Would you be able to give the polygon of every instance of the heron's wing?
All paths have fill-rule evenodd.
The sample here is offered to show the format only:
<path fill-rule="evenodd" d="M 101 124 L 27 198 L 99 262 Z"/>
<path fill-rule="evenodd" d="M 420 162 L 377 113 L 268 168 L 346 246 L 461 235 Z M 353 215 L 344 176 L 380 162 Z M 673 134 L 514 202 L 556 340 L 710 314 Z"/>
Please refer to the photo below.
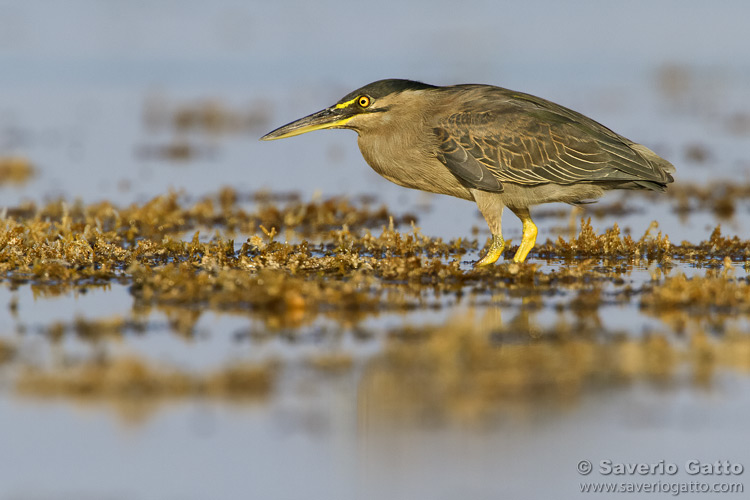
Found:
<path fill-rule="evenodd" d="M 498 177 L 472 154 L 471 154 L 443 129 L 436 127 L 435 132 L 438 138 L 439 144 L 437 156 L 440 161 L 456 176 L 466 184 L 472 188 L 493 192 L 502 192 L 503 188 Z"/>
<path fill-rule="evenodd" d="M 578 113 L 545 100 L 522 94 L 512 94 L 504 89 L 499 99 L 474 99 L 464 104 L 466 111 L 452 114 L 438 122 L 434 130 L 439 142 L 439 158 L 447 150 L 454 158 L 466 154 L 480 163 L 484 174 L 488 172 L 500 182 L 511 182 L 524 185 L 534 185 L 547 183 L 570 184 L 581 182 L 617 182 L 642 181 L 664 184 L 672 181 L 673 166 L 643 146 L 635 144 L 598 123 Z M 466 181 L 472 180 L 457 173 L 456 167 L 443 160 L 451 171 Z M 485 190 L 480 184 L 471 186 Z"/>

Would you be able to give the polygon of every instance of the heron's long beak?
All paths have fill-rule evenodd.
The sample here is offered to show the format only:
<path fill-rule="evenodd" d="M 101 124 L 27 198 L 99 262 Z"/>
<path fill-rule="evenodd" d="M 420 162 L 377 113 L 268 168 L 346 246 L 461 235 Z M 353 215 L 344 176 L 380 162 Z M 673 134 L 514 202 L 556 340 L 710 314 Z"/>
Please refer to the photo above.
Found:
<path fill-rule="evenodd" d="M 331 107 L 320 111 L 299 119 L 281 127 L 260 138 L 265 141 L 291 137 L 316 130 L 341 127 L 354 117 L 343 109 L 335 107 Z"/>

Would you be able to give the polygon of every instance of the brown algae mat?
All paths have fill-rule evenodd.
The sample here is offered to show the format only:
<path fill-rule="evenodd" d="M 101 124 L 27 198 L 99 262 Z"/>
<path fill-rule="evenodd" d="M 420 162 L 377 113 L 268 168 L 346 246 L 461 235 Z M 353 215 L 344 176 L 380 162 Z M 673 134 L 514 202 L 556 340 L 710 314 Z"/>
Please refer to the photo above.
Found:
<path fill-rule="evenodd" d="M 264 193 L 242 195 L 226 188 L 215 196 L 192 202 L 173 192 L 144 203 L 118 208 L 106 202 L 87 205 L 56 200 L 44 206 L 28 204 L 6 210 L 0 225 L 0 267 L 3 281 L 11 290 L 29 286 L 39 298 L 81 293 L 93 287 L 126 286 L 134 301 L 128 316 L 42 325 L 41 332 L 53 347 L 68 335 L 97 346 L 88 357 L 62 355 L 49 364 L 31 360 L 12 335 L 0 339 L 0 367 L 20 395 L 39 397 L 67 396 L 86 401 L 146 401 L 185 397 L 257 398 L 270 395 L 287 363 L 282 359 L 236 362 L 203 373 L 169 366 L 133 355 L 111 354 L 105 346 L 130 334 L 148 335 L 148 312 L 161 310 L 169 320 L 171 330 L 190 340 L 196 323 L 205 310 L 244 316 L 254 324 L 246 334 L 250 339 L 305 330 L 324 318 L 335 330 L 366 339 L 381 334 L 387 340 L 379 353 L 363 361 L 336 346 L 306 357 L 304 369 L 334 377 L 360 372 L 360 390 L 368 393 L 367 401 L 390 400 L 383 410 L 406 415 L 480 418 L 496 410 L 498 401 L 570 398 L 588 387 L 615 386 L 636 380 L 707 385 L 718 370 L 747 372 L 750 367 L 750 339 L 745 332 L 750 315 L 750 283 L 743 269 L 750 253 L 750 241 L 723 234 L 718 226 L 700 243 L 673 242 L 654 225 L 642 237 L 623 236 L 616 224 L 599 235 L 584 218 L 576 236 L 539 243 L 526 264 L 502 263 L 484 270 L 470 267 L 484 241 L 458 239 L 447 241 L 422 235 L 412 215 L 395 215 L 372 200 L 320 199 L 304 202 L 296 195 Z M 602 326 L 597 309 L 613 306 L 631 307 L 663 324 L 659 331 L 612 331 Z M 377 330 L 364 321 L 384 314 L 451 308 L 446 324 L 422 324 Z M 546 309 L 559 316 L 552 326 L 539 326 L 533 317 Z M 701 191 L 684 189 L 673 200 L 700 199 Z M 518 313 L 510 322 L 491 318 L 502 309 Z M 510 247 L 503 256 L 510 260 L 516 248 Z M 7 307 L 18 316 L 14 301 Z M 680 269 L 692 268 L 689 278 Z M 19 330 L 15 338 L 30 334 Z"/>

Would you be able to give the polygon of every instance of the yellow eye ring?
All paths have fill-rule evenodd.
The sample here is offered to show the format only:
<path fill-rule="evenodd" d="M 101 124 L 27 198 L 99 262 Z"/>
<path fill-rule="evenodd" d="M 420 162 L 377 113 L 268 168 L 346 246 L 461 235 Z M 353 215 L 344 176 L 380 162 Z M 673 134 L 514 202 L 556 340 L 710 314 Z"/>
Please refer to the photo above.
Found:
<path fill-rule="evenodd" d="M 360 107 L 365 108 L 367 108 L 371 103 L 371 101 L 369 97 L 364 95 L 359 97 L 357 101 Z"/>

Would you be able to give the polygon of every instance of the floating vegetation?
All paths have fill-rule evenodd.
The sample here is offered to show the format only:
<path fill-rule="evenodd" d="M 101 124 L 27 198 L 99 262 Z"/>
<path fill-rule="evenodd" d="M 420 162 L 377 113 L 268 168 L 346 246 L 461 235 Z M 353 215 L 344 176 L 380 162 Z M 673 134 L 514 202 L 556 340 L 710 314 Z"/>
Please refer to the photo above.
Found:
<path fill-rule="evenodd" d="M 141 159 L 160 159 L 178 162 L 185 162 L 198 159 L 215 159 L 217 156 L 217 151 L 215 147 L 204 145 L 196 145 L 184 140 L 177 140 L 164 144 L 152 144 L 140 146 L 136 151 L 137 156 Z"/>
<path fill-rule="evenodd" d="M 703 276 L 686 277 L 683 273 L 679 272 L 653 284 L 641 297 L 640 305 L 648 314 L 658 317 L 672 326 L 676 332 L 684 332 L 691 325 L 696 326 L 707 323 L 710 329 L 723 333 L 726 329 L 724 325 L 734 319 L 750 316 L 750 284 L 747 277 L 738 279 L 734 277 L 734 266 L 727 256 L 723 270 L 708 269 Z"/>
<path fill-rule="evenodd" d="M 193 201 L 173 192 L 140 204 L 118 207 L 106 202 L 90 204 L 57 200 L 40 207 L 30 203 L 7 210 L 0 224 L 0 278 L 13 290 L 29 285 L 35 297 L 50 297 L 117 287 L 125 288 L 132 300 L 132 313 L 112 317 L 78 318 L 33 329 L 47 338 L 56 354 L 42 362 L 25 351 L 23 342 L 0 342 L 0 361 L 20 394 L 38 397 L 61 396 L 84 400 L 155 400 L 167 398 L 269 395 L 288 366 L 333 377 L 362 373 L 361 388 L 373 412 L 480 420 L 498 410 L 503 400 L 530 401 L 540 397 L 568 403 L 586 390 L 644 380 L 656 383 L 681 383 L 686 366 L 693 380 L 709 385 L 718 369 L 748 370 L 750 343 L 741 331 L 750 319 L 750 285 L 743 265 L 750 256 L 750 241 L 723 234 L 719 225 L 702 242 L 674 242 L 654 224 L 641 236 L 623 235 L 616 224 L 599 234 L 585 217 L 574 235 L 537 245 L 530 263 L 512 263 L 513 244 L 505 251 L 506 262 L 479 270 L 472 267 L 484 243 L 475 239 L 443 240 L 422 235 L 412 214 L 395 215 L 372 200 L 333 198 L 304 201 L 297 195 L 269 193 L 242 194 L 228 188 L 213 196 Z M 186 341 L 200 337 L 200 318 L 208 312 L 246 318 L 251 324 L 235 341 L 252 343 L 275 337 L 292 344 L 305 338 L 301 331 L 330 343 L 292 361 L 268 357 L 253 361 L 235 360 L 208 371 L 181 368 L 116 351 L 113 347 L 151 331 L 150 312 L 161 312 L 164 327 Z M 604 308 L 632 308 L 660 321 L 661 329 L 633 332 L 605 327 Z M 372 327 L 371 317 L 450 309 L 452 319 L 444 325 Z M 384 340 L 378 351 L 360 359 L 334 339 Z M 514 311 L 511 321 L 475 320 L 472 310 L 487 312 Z M 89 356 L 71 355 L 65 348 L 72 340 L 92 348 Z M 541 324 L 535 319 L 539 310 L 558 315 L 556 322 Z M 685 194 L 691 205 L 702 196 L 698 189 Z M 8 307 L 17 313 L 19 305 L 15 297 Z M 18 324 L 18 331 L 29 331 L 29 325 Z"/>
<path fill-rule="evenodd" d="M 38 396 L 117 397 L 132 398 L 175 396 L 236 397 L 261 396 L 267 395 L 272 387 L 275 369 L 273 363 L 257 364 L 233 364 L 222 369 L 203 374 L 199 374 L 153 364 L 139 357 L 129 356 L 115 359 L 96 359 L 57 367 L 51 370 L 44 370 L 28 367 L 20 371 L 17 383 L 18 393 Z"/>
<path fill-rule="evenodd" d="M 0 185 L 11 184 L 19 185 L 28 182 L 35 174 L 35 170 L 30 161 L 26 158 L 18 156 L 9 156 L 7 157 L 0 157 Z"/>
<path fill-rule="evenodd" d="M 411 422 L 419 425 L 457 420 L 469 424 L 482 424 L 509 410 L 538 405 L 571 406 L 588 392 L 604 389 L 623 390 L 641 381 L 658 387 L 711 386 L 721 371 L 750 372 L 750 336 L 734 330 L 718 337 L 694 330 L 685 341 L 679 341 L 665 332 L 651 332 L 636 338 L 623 331 L 611 331 L 582 323 L 559 322 L 553 327 L 542 327 L 533 323 L 493 321 L 491 310 L 482 318 L 471 309 L 442 323 L 390 328 L 378 353 L 359 361 L 343 350 L 321 352 L 299 361 L 231 362 L 218 369 L 199 372 L 157 364 L 139 355 L 118 356 L 98 355 L 82 359 L 64 358 L 62 362 L 46 369 L 23 365 L 15 378 L 15 390 L 19 396 L 36 398 L 65 397 L 84 404 L 115 404 L 141 415 L 156 403 L 188 398 L 218 398 L 232 401 L 270 398 L 281 378 L 303 370 L 339 377 L 356 375 L 359 409 L 372 423 Z"/>
<path fill-rule="evenodd" d="M 750 198 L 750 184 L 744 183 L 718 182 L 711 182 L 701 184 L 683 183 L 676 185 L 669 193 L 669 197 L 676 202 L 675 211 L 686 215 L 695 210 L 709 211 L 722 218 L 728 218 L 734 215 L 737 204 L 742 202 L 747 203 Z"/>
<path fill-rule="evenodd" d="M 604 201 L 585 207 L 585 213 L 597 218 L 602 218 L 608 216 L 619 216 L 644 212 L 642 203 L 633 203 L 633 200 L 653 200 L 666 201 L 672 205 L 672 210 L 682 216 L 686 217 L 698 212 L 710 213 L 722 219 L 732 218 L 737 212 L 739 208 L 746 208 L 750 202 L 750 182 L 735 182 L 720 180 L 713 180 L 705 183 L 680 182 L 670 186 L 666 193 L 639 193 L 636 197 L 629 193 L 620 193 L 619 197 L 612 195 L 613 201 Z M 535 218 L 551 217 L 564 218 L 570 213 L 570 209 L 563 209 L 544 207 L 540 207 L 535 210 Z M 696 162 L 701 161 L 708 163 L 710 159 L 710 153 L 700 149 L 695 150 L 691 147 L 687 153 L 694 157 Z"/>
<path fill-rule="evenodd" d="M 15 354 L 16 350 L 14 346 L 10 343 L 0 338 L 0 364 L 11 361 Z"/>
<path fill-rule="evenodd" d="M 233 363 L 205 373 L 198 373 L 154 363 L 142 357 L 131 355 L 112 359 L 108 358 L 89 359 L 44 369 L 27 366 L 22 367 L 15 378 L 15 392 L 19 397 L 37 399 L 64 398 L 85 406 L 112 406 L 123 421 L 134 424 L 142 422 L 166 403 L 188 398 L 210 399 L 231 402 L 248 402 L 263 401 L 271 395 L 277 378 L 278 368 L 274 362 L 251 363 L 247 362 Z"/>
<path fill-rule="evenodd" d="M 146 101 L 143 114 L 146 125 L 153 129 L 160 129 L 167 128 L 179 132 L 200 132 L 214 135 L 230 133 L 247 132 L 253 132 L 267 128 L 271 115 L 271 105 L 264 101 L 258 101 L 241 106 L 231 105 L 218 99 L 201 99 L 184 102 L 172 102 L 162 96 L 153 95 Z"/>
<path fill-rule="evenodd" d="M 626 332 L 608 331 L 560 321 L 554 328 L 538 328 L 532 336 L 525 330 L 519 331 L 514 323 L 490 325 L 470 312 L 453 318 L 446 325 L 419 327 L 418 339 L 412 333 L 394 332 L 382 352 L 368 364 L 360 384 L 359 399 L 367 405 L 359 409 L 374 421 L 410 421 L 416 424 L 446 420 L 458 420 L 476 423 L 505 412 L 510 408 L 546 402 L 563 406 L 571 404 L 587 392 L 607 388 L 623 388 L 635 382 L 645 382 L 657 385 L 710 385 L 717 371 L 729 369 L 747 371 L 750 367 L 750 335 L 733 334 L 723 338 L 711 338 L 704 333 L 696 332 L 687 343 L 677 343 L 660 333 L 651 333 L 640 338 L 633 338 Z"/>
<path fill-rule="evenodd" d="M 241 208 L 238 195 L 230 189 L 187 206 L 175 192 L 141 204 L 122 208 L 106 203 L 87 205 L 57 201 L 39 208 L 31 204 L 8 211 L 0 229 L 0 269 L 4 280 L 16 284 L 30 283 L 40 294 L 45 286 L 64 294 L 70 289 L 116 282 L 128 284 L 138 306 L 185 306 L 301 319 L 319 314 L 359 315 L 424 306 L 429 294 L 462 294 L 467 286 L 479 291 L 526 288 L 531 295 L 578 287 L 582 280 L 589 282 L 621 280 L 636 268 L 655 264 L 666 270 L 676 262 L 686 262 L 694 266 L 721 267 L 750 258 L 750 241 L 722 235 L 719 225 L 704 242 L 675 244 L 653 224 L 640 239 L 621 235 L 617 224 L 597 235 L 587 219 L 582 220 L 578 234 L 539 245 L 533 254 L 542 261 L 562 261 L 568 264 L 540 273 L 538 262 L 523 264 L 508 262 L 480 270 L 462 264 L 468 254 L 476 255 L 481 243 L 475 240 L 427 238 L 414 224 L 414 216 L 395 217 L 383 207 L 374 209 L 337 198 L 304 202 L 295 199 L 282 206 L 266 201 L 257 202 L 254 211 Z M 246 235 L 242 244 L 218 232 Z M 728 276 L 716 276 L 729 287 L 738 286 Z M 740 297 L 727 306 L 741 307 L 748 298 Z M 211 238 L 201 238 L 201 230 L 216 234 Z M 396 227 L 412 223 L 406 232 L 397 231 Z M 512 246 L 504 254 L 508 260 L 516 249 Z M 689 307 L 689 301 L 677 302 L 677 306 Z M 644 292 L 654 285 L 645 283 Z"/>

